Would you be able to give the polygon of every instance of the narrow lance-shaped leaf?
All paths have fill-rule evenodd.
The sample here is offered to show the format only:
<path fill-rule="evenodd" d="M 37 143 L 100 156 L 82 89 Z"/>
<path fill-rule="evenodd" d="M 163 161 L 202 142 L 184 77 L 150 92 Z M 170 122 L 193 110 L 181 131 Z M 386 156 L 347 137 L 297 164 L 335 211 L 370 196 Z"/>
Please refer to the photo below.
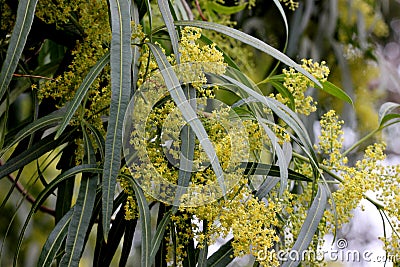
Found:
<path fill-rule="evenodd" d="M 134 190 L 137 201 L 139 212 L 139 218 L 141 223 L 142 229 L 141 227 L 142 233 L 141 231 L 142 236 L 141 251 L 141 267 L 151 267 L 151 247 L 152 243 L 151 234 L 151 226 L 149 206 L 142 190 L 139 186 L 135 180 L 127 176 L 123 176 L 127 178 L 133 182 L 131 184 Z"/>
<path fill-rule="evenodd" d="M 310 159 L 313 168 L 317 169 L 318 165 L 316 156 L 313 147 L 311 140 L 307 133 L 307 130 L 304 125 L 296 114 L 286 106 L 274 99 L 266 97 L 257 92 L 240 82 L 228 76 L 223 75 L 224 78 L 234 85 L 235 85 L 242 89 L 256 101 L 262 103 L 271 109 L 278 116 L 295 132 L 302 143 L 301 147 Z M 261 119 L 265 123 L 270 123 L 269 121 Z"/>
<path fill-rule="evenodd" d="M 216 31 L 231 37 L 238 40 L 272 56 L 283 63 L 287 65 L 292 67 L 307 77 L 314 82 L 317 86 L 322 87 L 321 83 L 314 77 L 291 59 L 283 53 L 262 41 L 258 39 L 240 31 L 226 26 L 211 22 L 201 21 L 176 21 L 174 25 L 183 26 L 191 26 Z"/>
<path fill-rule="evenodd" d="M 32 206 L 30 211 L 27 216 L 23 225 L 17 242 L 15 255 L 14 258 L 14 266 L 16 266 L 21 246 L 26 229 L 30 220 L 39 207 L 54 191 L 62 182 L 73 177 L 77 174 L 82 173 L 101 173 L 102 170 L 95 165 L 86 164 L 82 165 L 76 166 L 64 172 L 59 175 L 49 183 L 47 187 L 43 189 L 37 197 L 35 202 Z"/>
<path fill-rule="evenodd" d="M 189 124 L 199 140 L 199 141 L 210 161 L 223 195 L 225 195 L 226 190 L 224 180 L 223 172 L 214 148 L 202 124 L 197 115 L 191 106 L 185 95 L 178 79 L 173 69 L 167 60 L 166 56 L 162 52 L 160 48 L 154 44 L 148 43 L 149 46 L 156 60 L 159 67 L 167 88 L 172 98 L 181 112 L 185 120 Z"/>
<path fill-rule="evenodd" d="M 65 249 L 65 253 L 61 260 L 60 266 L 79 266 L 80 257 L 83 252 L 85 242 L 85 238 L 89 226 L 92 213 L 94 206 L 96 195 L 97 179 L 97 175 L 83 174 L 82 177 L 78 197 L 73 209 L 73 213 L 71 221 L 69 225 Z M 85 149 L 85 161 L 90 164 L 95 164 L 96 162 L 94 150 L 92 145 L 85 131 L 83 131 L 83 137 Z"/>
<path fill-rule="evenodd" d="M 307 249 L 318 227 L 318 225 L 324 213 L 327 202 L 327 189 L 322 185 L 318 183 L 318 190 L 316 195 L 309 209 L 305 220 L 297 237 L 296 241 L 291 250 L 299 253 L 299 255 L 303 255 L 303 251 Z M 297 266 L 301 260 L 300 258 L 295 260 L 291 258 L 286 262 L 284 262 L 282 266 L 285 267 Z"/>
<path fill-rule="evenodd" d="M 282 197 L 284 192 L 285 191 L 287 187 L 288 171 L 288 167 L 289 163 L 286 159 L 282 149 L 278 143 L 278 140 L 276 136 L 273 132 L 265 123 L 261 123 L 262 126 L 272 144 L 273 148 L 276 153 L 278 160 L 278 164 L 280 171 L 280 178 L 281 185 L 280 183 L 279 197 Z"/>
<path fill-rule="evenodd" d="M 131 75 L 132 53 L 130 44 L 131 40 L 130 1 L 126 0 L 109 0 L 111 17 L 111 23 L 112 33 L 110 61 L 111 69 L 111 103 L 105 145 L 105 159 L 102 186 L 102 214 L 103 232 L 105 240 L 107 240 L 113 208 L 113 201 L 116 184 L 116 179 L 119 171 L 121 158 L 123 118 L 128 104 L 131 92 Z"/>
<path fill-rule="evenodd" d="M 94 81 L 101 72 L 107 63 L 109 63 L 110 58 L 110 54 L 108 51 L 104 56 L 99 59 L 97 63 L 93 66 L 82 82 L 75 94 L 73 98 L 69 103 L 66 108 L 66 112 L 56 134 L 55 138 L 58 138 L 65 129 L 69 123 L 72 117 L 78 108 L 80 104 L 84 98 L 90 87 Z"/>
<path fill-rule="evenodd" d="M 178 40 L 178 36 L 175 27 L 174 22 L 169 5 L 168 0 L 158 0 L 158 5 L 163 19 L 170 37 L 171 43 L 175 57 L 178 65 L 180 62 L 179 45 Z"/>
<path fill-rule="evenodd" d="M 29 124 L 16 134 L 12 140 L 6 144 L 5 145 L 4 149 L 1 150 L 0 155 L 1 156 L 9 149 L 16 144 L 28 136 L 40 130 L 46 129 L 55 125 L 58 124 L 63 117 L 63 113 L 58 111 L 52 113 L 37 120 L 36 120 Z"/>
<path fill-rule="evenodd" d="M 68 227 L 72 217 L 73 209 L 68 211 L 56 225 L 48 237 L 42 249 L 37 266 L 39 267 L 46 266 L 50 266 L 56 257 L 57 253 L 61 247 L 63 242 L 67 235 L 68 231 Z"/>
<path fill-rule="evenodd" d="M 230 239 L 228 242 L 223 245 L 207 259 L 207 267 L 226 267 L 233 259 L 233 252 L 232 243 L 233 239 Z"/>
<path fill-rule="evenodd" d="M 0 74 L 0 99 L 3 97 L 8 87 L 18 63 L 25 45 L 27 38 L 33 22 L 34 16 L 37 0 L 20 0 L 18 4 L 17 15 L 15 24 L 9 43 L 7 51 L 6 57 L 3 63 Z"/>
<path fill-rule="evenodd" d="M 171 213 L 170 211 L 165 213 L 164 213 L 163 217 L 159 224 L 158 223 L 157 229 L 152 239 L 151 246 L 151 250 L 150 255 L 152 263 L 154 259 L 162 241 L 163 240 L 165 231 L 170 222 Z"/>
<path fill-rule="evenodd" d="M 48 152 L 64 143 L 69 136 L 74 132 L 72 130 L 71 132 L 65 133 L 58 139 L 54 141 L 54 135 L 50 135 L 44 138 L 38 142 L 28 149 L 24 151 L 20 154 L 8 160 L 5 164 L 0 167 L 0 180 L 9 174 L 17 170 L 36 159 Z"/>
<path fill-rule="evenodd" d="M 391 102 L 386 102 L 380 107 L 378 115 L 379 115 L 379 123 L 380 127 L 384 126 L 384 124 L 388 121 L 393 119 L 400 118 L 400 114 L 392 113 L 393 110 L 400 107 L 400 104 Z"/>
<path fill-rule="evenodd" d="M 194 154 L 195 144 L 195 134 L 189 125 L 184 125 L 181 131 L 181 145 L 180 158 L 178 180 L 178 186 L 172 209 L 173 213 L 175 213 L 179 207 L 180 201 L 181 196 L 186 193 L 186 190 L 189 185 L 192 173 L 193 165 Z M 193 109 L 196 109 L 196 93 L 195 89 L 191 86 L 187 85 L 185 89 L 185 95 L 189 100 Z"/>
<path fill-rule="evenodd" d="M 340 88 L 330 82 L 326 81 L 322 83 L 322 87 L 323 91 L 324 91 L 352 105 L 353 105 L 353 102 L 350 96 Z"/>

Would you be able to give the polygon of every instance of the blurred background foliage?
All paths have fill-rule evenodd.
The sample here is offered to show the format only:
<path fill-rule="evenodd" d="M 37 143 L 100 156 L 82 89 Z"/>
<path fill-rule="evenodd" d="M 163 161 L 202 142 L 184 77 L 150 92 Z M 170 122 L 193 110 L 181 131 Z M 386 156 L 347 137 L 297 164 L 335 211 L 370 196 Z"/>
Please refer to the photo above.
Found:
<path fill-rule="evenodd" d="M 171 4 L 177 11 L 178 17 L 216 22 L 239 29 L 268 43 L 299 62 L 304 58 L 311 58 L 317 61 L 326 61 L 331 71 L 330 81 L 344 89 L 355 100 L 354 113 L 352 106 L 329 95 L 318 89 L 310 92 L 322 108 L 303 121 L 313 137 L 314 122 L 324 113 L 332 108 L 339 110 L 348 127 L 358 136 L 362 136 L 378 127 L 377 108 L 385 101 L 400 101 L 399 78 L 400 49 L 399 40 L 400 33 L 399 2 L 392 0 L 300 0 L 297 4 L 291 0 L 283 1 L 289 25 L 289 38 L 286 44 L 285 24 L 272 0 L 234 1 L 201 0 L 197 1 L 174 0 Z M 1 143 L 33 120 L 49 114 L 71 100 L 87 72 L 109 48 L 110 35 L 107 2 L 100 0 L 87 1 L 39 0 L 31 31 L 7 93 L 0 105 Z M 28 196 L 32 202 L 47 182 L 60 173 L 62 163 L 71 166 L 81 158 L 70 148 L 62 156 L 55 150 L 26 165 L 23 170 L 14 172 L 0 182 L 1 208 L 0 230 L 1 266 L 11 266 L 20 229 L 31 206 Z M 244 72 L 255 81 L 266 95 L 274 91 L 270 84 L 262 82 L 273 72 L 280 73 L 284 66 L 271 57 L 239 42 L 212 32 L 204 31 L 204 35 L 214 42 L 231 57 Z M 55 206 L 62 207 L 53 195 L 43 203 L 43 209 L 35 214 L 27 230 L 17 266 L 35 266 L 31 259 L 36 259 L 48 235 L 54 226 L 54 215 L 58 221 Z M 108 112 L 108 103 L 104 100 L 110 98 L 109 75 L 107 67 L 93 85 L 90 92 L 92 102 L 88 104 L 82 114 L 104 134 L 102 116 Z M 12 29 L 15 21 L 18 1 L 0 0 L 0 62 L 4 61 Z M 89 267 L 91 260 L 85 263 L 85 257 L 91 259 L 95 242 L 93 238 L 96 232 L 94 228 L 81 265 Z M 154 1 L 152 18 L 153 28 L 164 24 Z M 153 37 L 169 49 L 164 33 Z M 148 17 L 144 15 L 146 8 L 142 6 L 138 14 L 148 25 Z M 73 196 L 72 205 L 76 199 L 76 188 L 73 184 L 68 187 Z M 388 148 L 398 154 L 398 142 Z M 9 197 L 8 193 L 13 185 L 9 180 L 18 181 Z M 35 143 L 39 137 L 38 133 L 32 138 L 26 142 Z M 153 29 L 143 27 L 144 34 Z M 181 12 L 190 6 L 191 12 Z M 136 254 L 140 245 L 136 239 Z M 63 203 L 68 207 L 72 203 Z M 357 159 L 357 152 L 352 156 Z"/>

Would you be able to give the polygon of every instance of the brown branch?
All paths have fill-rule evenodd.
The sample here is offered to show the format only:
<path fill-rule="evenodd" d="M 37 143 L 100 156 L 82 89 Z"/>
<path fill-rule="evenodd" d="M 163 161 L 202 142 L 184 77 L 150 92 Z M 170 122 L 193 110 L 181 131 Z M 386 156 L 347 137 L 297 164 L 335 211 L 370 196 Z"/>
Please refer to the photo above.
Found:
<path fill-rule="evenodd" d="M 36 202 L 35 198 L 31 195 L 29 193 L 18 180 L 17 182 L 16 179 L 12 174 L 8 174 L 7 176 L 9 180 L 13 183 L 19 192 L 24 196 L 26 200 L 32 204 L 33 204 Z M 55 210 L 43 205 L 41 205 L 40 207 L 39 205 L 39 210 L 50 215 L 55 216 Z M 1 159 L 0 162 L 0 166 L 4 165 L 3 161 Z"/>
<path fill-rule="evenodd" d="M 207 19 L 202 12 L 200 5 L 198 0 L 195 0 L 196 7 L 199 13 L 199 14 L 203 21 L 207 21 Z"/>
<path fill-rule="evenodd" d="M 34 78 L 45 79 L 54 81 L 54 79 L 52 78 L 47 77 L 43 76 L 36 75 L 20 74 L 15 74 L 14 72 L 13 76 L 16 77 L 30 78 Z"/>

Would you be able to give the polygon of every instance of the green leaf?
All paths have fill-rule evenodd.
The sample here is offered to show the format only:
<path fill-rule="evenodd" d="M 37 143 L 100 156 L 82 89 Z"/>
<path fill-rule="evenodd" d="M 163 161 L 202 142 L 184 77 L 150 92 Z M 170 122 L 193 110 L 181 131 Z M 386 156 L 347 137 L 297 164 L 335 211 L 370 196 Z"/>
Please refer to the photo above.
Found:
<path fill-rule="evenodd" d="M 310 159 L 312 166 L 315 170 L 318 169 L 318 163 L 313 147 L 311 140 L 304 125 L 296 113 L 295 113 L 289 108 L 278 101 L 274 99 L 264 96 L 257 92 L 240 82 L 228 76 L 224 75 L 222 76 L 231 83 L 239 87 L 251 97 L 251 101 L 255 100 L 263 104 L 269 108 L 289 126 L 297 135 L 301 142 L 300 146 Z M 256 118 L 269 125 L 271 122 L 265 119 L 261 118 Z M 248 101 L 245 98 L 244 101 Z"/>
<path fill-rule="evenodd" d="M 148 204 L 146 199 L 142 190 L 135 180 L 135 179 L 125 175 L 123 176 L 126 177 L 131 181 L 131 184 L 135 193 L 136 198 L 139 211 L 139 218 L 142 226 L 141 231 L 142 236 L 141 249 L 141 267 L 151 267 L 152 264 L 151 253 L 152 248 L 151 229 L 150 212 Z"/>
<path fill-rule="evenodd" d="M 55 137 L 57 139 L 65 129 L 81 103 L 91 86 L 94 81 L 101 72 L 105 66 L 105 65 L 109 63 L 110 58 L 110 54 L 108 51 L 103 57 L 99 59 L 97 63 L 91 68 L 89 72 L 86 76 L 77 90 L 73 98 L 70 103 L 68 103 L 66 108 L 66 112 L 59 127 Z"/>
<path fill-rule="evenodd" d="M 159 224 L 158 225 L 155 233 L 152 239 L 151 246 L 151 250 L 150 255 L 152 263 L 153 262 L 162 241 L 163 241 L 164 235 L 166 228 L 170 222 L 171 211 L 167 211 L 169 212 L 164 213 L 163 217 Z"/>
<path fill-rule="evenodd" d="M 177 32 L 175 28 L 174 22 L 169 5 L 168 0 L 158 0 L 158 6 L 167 29 L 168 33 L 170 37 L 172 47 L 176 58 L 177 64 L 181 63 L 180 62 L 180 56 L 179 49 L 178 36 Z"/>
<path fill-rule="evenodd" d="M 213 1 L 209 1 L 211 2 L 206 2 L 207 9 L 210 9 L 216 12 L 216 13 L 230 15 L 237 13 L 245 9 L 247 5 L 247 3 L 241 5 L 231 6 L 225 6 Z"/>
<path fill-rule="evenodd" d="M 274 177 L 280 177 L 280 171 L 279 167 L 280 166 L 261 163 L 253 162 L 246 162 L 241 164 L 241 168 L 245 168 L 244 174 L 247 175 L 266 175 Z M 288 169 L 288 178 L 295 181 L 299 181 L 312 182 L 312 179 L 290 169 Z"/>
<path fill-rule="evenodd" d="M 278 140 L 276 136 L 272 130 L 264 123 L 261 123 L 262 126 L 268 137 L 277 156 L 278 160 L 278 164 L 280 172 L 280 184 L 279 197 L 282 197 L 284 192 L 287 188 L 288 171 L 289 161 L 287 161 L 284 153 L 278 142 Z"/>
<path fill-rule="evenodd" d="M 383 127 L 385 123 L 391 120 L 395 119 L 400 118 L 400 114 L 392 113 L 392 111 L 400 107 L 400 104 L 391 102 L 385 102 L 380 108 L 378 113 L 379 117 L 379 123 L 380 127 Z"/>
<path fill-rule="evenodd" d="M 19 142 L 28 136 L 40 130 L 43 130 L 51 127 L 59 123 L 63 116 L 62 112 L 57 111 L 52 113 L 37 120 L 36 120 L 29 124 L 17 133 L 12 140 L 8 143 L 6 145 L 1 151 L 0 153 L 0 157 L 4 155 L 5 152 Z"/>
<path fill-rule="evenodd" d="M 274 80 L 270 80 L 269 83 L 285 98 L 289 100 L 289 103 L 286 104 L 293 110 L 295 109 L 295 106 L 293 94 L 291 94 L 287 88 L 281 83 Z"/>
<path fill-rule="evenodd" d="M 188 125 L 184 125 L 181 131 L 180 137 L 181 141 L 180 161 L 179 166 L 178 182 L 178 186 L 176 194 L 173 205 L 172 212 L 175 213 L 180 205 L 180 199 L 182 195 L 186 193 L 186 188 L 189 186 L 192 173 L 195 145 L 195 134 L 192 129 Z M 191 103 L 192 108 L 195 110 L 196 108 L 196 100 L 190 100 L 196 98 L 196 90 L 192 86 L 188 85 L 185 88 L 185 96 Z"/>
<path fill-rule="evenodd" d="M 39 157 L 61 145 L 69 138 L 74 131 L 67 133 L 63 134 L 61 138 L 54 140 L 54 135 L 50 135 L 44 138 L 29 148 L 18 155 L 8 160 L 4 165 L 0 166 L 0 180 L 9 174 L 23 167 L 34 160 L 39 158 Z"/>
<path fill-rule="evenodd" d="M 102 185 L 102 214 L 103 232 L 106 242 L 110 227 L 110 223 L 112 214 L 113 201 L 116 184 L 116 178 L 120 169 L 121 159 L 122 137 L 122 131 L 124 115 L 128 104 L 131 92 L 131 66 L 132 62 L 131 39 L 130 1 L 126 0 L 109 0 L 112 33 L 110 61 L 111 69 L 111 101 L 105 145 L 105 158 Z"/>
<path fill-rule="evenodd" d="M 85 238 L 90 225 L 90 221 L 95 203 L 98 177 L 88 174 L 83 174 L 77 199 L 73 209 L 73 213 L 71 221 L 69 225 L 65 249 L 65 253 L 61 260 L 60 265 L 63 266 L 79 266 L 80 258 L 83 252 L 85 242 Z M 88 164 L 95 164 L 96 162 L 93 147 L 85 131 L 83 131 L 83 136 L 85 148 L 85 159 Z"/>
<path fill-rule="evenodd" d="M 316 195 L 307 213 L 307 216 L 301 228 L 298 236 L 295 243 L 290 251 L 295 251 L 299 253 L 299 255 L 303 255 L 303 251 L 306 250 L 311 242 L 314 235 L 317 230 L 319 224 L 322 217 L 324 213 L 327 202 L 327 198 L 328 194 L 327 189 L 322 185 L 318 184 L 318 190 Z M 297 266 L 300 262 L 300 259 L 295 260 L 295 259 L 289 257 L 288 261 L 284 262 L 282 266 L 285 267 Z"/>
<path fill-rule="evenodd" d="M 236 39 L 255 48 L 272 56 L 283 63 L 287 65 L 292 67 L 307 77 L 320 87 L 322 87 L 321 83 L 314 77 L 291 59 L 283 53 L 269 45 L 258 39 L 240 31 L 226 26 L 211 22 L 201 21 L 176 21 L 174 25 L 181 26 L 191 26 L 216 31 Z"/>
<path fill-rule="evenodd" d="M 207 263 L 208 247 L 208 241 L 205 237 L 202 246 L 202 248 L 200 248 L 198 259 L 198 267 L 207 267 Z M 208 223 L 207 220 L 203 220 L 203 232 L 207 232 L 208 227 Z"/>
<path fill-rule="evenodd" d="M 51 232 L 46 241 L 42 249 L 37 266 L 39 267 L 46 266 L 50 266 L 55 259 L 57 253 L 61 247 L 67 235 L 68 231 L 68 227 L 72 217 L 73 208 L 66 213 L 56 225 Z"/>
<path fill-rule="evenodd" d="M 324 81 L 326 82 L 322 82 L 322 90 L 352 105 L 353 105 L 353 102 L 350 96 L 340 88 L 333 84 L 328 81 Z"/>
<path fill-rule="evenodd" d="M 128 221 L 124 219 L 125 213 L 125 209 L 121 207 L 119 211 L 117 213 L 114 220 L 113 220 L 111 228 L 109 234 L 109 238 L 108 242 L 105 247 L 104 250 L 101 254 L 101 266 L 110 266 L 111 262 L 115 255 L 123 236 Z"/>
<path fill-rule="evenodd" d="M 14 258 L 14 265 L 16 265 L 19 253 L 25 232 L 30 220 L 33 215 L 47 198 L 50 196 L 59 185 L 61 183 L 71 178 L 80 173 L 95 173 L 99 174 L 103 171 L 95 165 L 91 164 L 83 164 L 85 165 L 80 165 L 72 168 L 64 172 L 59 175 L 49 183 L 47 187 L 43 189 L 37 197 L 35 202 L 32 206 L 30 211 L 27 216 L 21 230 L 21 232 L 17 241 L 16 252 Z"/>
<path fill-rule="evenodd" d="M 215 253 L 211 255 L 207 261 L 207 267 L 226 267 L 233 259 L 233 251 L 232 244 L 231 244 L 233 239 L 230 239 L 230 240 L 219 248 Z"/>
<path fill-rule="evenodd" d="M 235 62 L 234 62 L 230 56 L 225 53 L 222 49 L 217 46 L 215 46 L 216 49 L 222 53 L 223 53 L 224 60 L 228 65 L 229 66 L 235 69 L 239 70 L 239 68 Z M 202 34 L 200 38 L 200 39 L 204 44 L 209 45 L 213 44 L 215 43 L 208 38 Z"/>
<path fill-rule="evenodd" d="M 13 30 L 11 36 L 8 47 L 6 57 L 3 63 L 0 74 L 0 100 L 6 92 L 10 82 L 13 74 L 16 69 L 27 39 L 29 31 L 30 31 L 34 17 L 37 0 L 20 0 L 18 4 L 17 15 L 15 25 Z"/>
<path fill-rule="evenodd" d="M 130 220 L 126 222 L 125 232 L 124 235 L 122 249 L 119 264 L 120 267 L 126 266 L 131 250 L 131 248 L 133 244 L 133 240 L 136 226 L 137 222 L 137 219 L 133 220 Z"/>
<path fill-rule="evenodd" d="M 167 88 L 170 93 L 171 97 L 179 108 L 185 120 L 189 124 L 199 140 L 201 145 L 211 162 L 212 167 L 214 171 L 221 189 L 222 194 L 225 195 L 226 190 L 223 176 L 223 172 L 214 148 L 204 127 L 186 98 L 177 76 L 173 70 L 166 57 L 158 46 L 150 43 L 148 44 L 156 60 L 159 67 Z"/>

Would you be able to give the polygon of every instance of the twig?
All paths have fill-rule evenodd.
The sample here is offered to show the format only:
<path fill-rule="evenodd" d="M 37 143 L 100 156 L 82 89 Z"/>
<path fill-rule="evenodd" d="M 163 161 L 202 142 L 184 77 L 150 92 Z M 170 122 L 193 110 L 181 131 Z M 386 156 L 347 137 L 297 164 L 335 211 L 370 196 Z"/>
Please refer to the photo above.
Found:
<path fill-rule="evenodd" d="M 54 79 L 52 78 L 47 77 L 43 76 L 36 75 L 20 74 L 15 74 L 14 72 L 13 76 L 16 77 L 32 78 L 34 78 L 45 79 L 54 81 Z"/>
<path fill-rule="evenodd" d="M 201 8 L 199 4 L 199 1 L 197 0 L 195 0 L 196 7 L 199 12 L 199 14 L 203 21 L 207 21 L 207 19 L 202 12 Z"/>
<path fill-rule="evenodd" d="M 31 195 L 29 193 L 18 180 L 17 182 L 15 178 L 12 174 L 8 174 L 7 176 L 9 180 L 13 183 L 19 192 L 32 204 L 33 204 L 36 202 L 35 198 Z M 55 216 L 55 210 L 43 205 L 41 205 L 40 207 L 39 205 L 39 210 L 50 215 Z M 0 162 L 0 166 L 4 165 L 3 161 L 1 159 Z"/>

